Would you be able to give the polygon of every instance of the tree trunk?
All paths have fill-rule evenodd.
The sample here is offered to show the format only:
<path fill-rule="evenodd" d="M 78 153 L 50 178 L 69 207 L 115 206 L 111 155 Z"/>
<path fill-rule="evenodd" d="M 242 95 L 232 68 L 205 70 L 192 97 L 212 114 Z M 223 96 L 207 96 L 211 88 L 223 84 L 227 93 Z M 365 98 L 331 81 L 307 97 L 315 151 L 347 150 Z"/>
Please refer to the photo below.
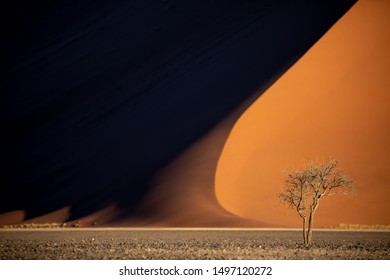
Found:
<path fill-rule="evenodd" d="M 312 245 L 312 229 L 314 217 L 315 209 L 311 209 L 309 218 L 309 222 L 307 232 L 307 237 L 306 235 L 307 241 L 306 245 Z"/>
<path fill-rule="evenodd" d="M 307 240 L 306 225 L 306 217 L 302 217 L 303 221 L 303 240 L 305 245 L 307 245 Z"/>

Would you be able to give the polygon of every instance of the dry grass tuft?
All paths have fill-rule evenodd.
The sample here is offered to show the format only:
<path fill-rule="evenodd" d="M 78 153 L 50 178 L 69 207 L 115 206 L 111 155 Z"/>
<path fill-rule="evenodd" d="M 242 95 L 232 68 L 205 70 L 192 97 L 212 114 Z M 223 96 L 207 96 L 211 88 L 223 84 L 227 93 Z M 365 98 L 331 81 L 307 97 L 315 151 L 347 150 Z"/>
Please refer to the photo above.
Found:
<path fill-rule="evenodd" d="M 348 224 L 340 223 L 338 227 L 336 228 L 340 229 L 344 229 L 359 230 L 363 229 L 364 230 L 390 230 L 390 225 L 370 225 L 352 224 Z"/>

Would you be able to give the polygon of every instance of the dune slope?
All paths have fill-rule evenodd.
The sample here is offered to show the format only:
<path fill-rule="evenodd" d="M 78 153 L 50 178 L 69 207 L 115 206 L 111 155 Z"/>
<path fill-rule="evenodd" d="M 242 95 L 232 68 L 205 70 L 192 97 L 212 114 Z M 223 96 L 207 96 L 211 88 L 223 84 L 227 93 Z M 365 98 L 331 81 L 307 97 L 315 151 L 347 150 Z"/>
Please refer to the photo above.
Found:
<path fill-rule="evenodd" d="M 386 1 L 363 1 L 356 4 L 290 69 L 243 114 L 234 127 L 227 141 L 218 164 L 216 179 L 216 189 L 218 200 L 226 209 L 240 216 L 291 226 L 300 226 L 301 221 L 298 214 L 283 207 L 277 200 L 277 194 L 281 190 L 286 172 L 289 168 L 301 169 L 308 160 L 321 160 L 322 158 L 335 157 L 346 174 L 354 179 L 357 193 L 355 198 L 331 197 L 321 202 L 315 222 L 315 226 L 333 226 L 340 223 L 355 224 L 390 224 L 390 189 L 388 185 L 390 178 L 390 133 L 388 126 L 390 119 L 390 83 L 389 79 L 390 67 L 390 17 L 390 4 Z"/>

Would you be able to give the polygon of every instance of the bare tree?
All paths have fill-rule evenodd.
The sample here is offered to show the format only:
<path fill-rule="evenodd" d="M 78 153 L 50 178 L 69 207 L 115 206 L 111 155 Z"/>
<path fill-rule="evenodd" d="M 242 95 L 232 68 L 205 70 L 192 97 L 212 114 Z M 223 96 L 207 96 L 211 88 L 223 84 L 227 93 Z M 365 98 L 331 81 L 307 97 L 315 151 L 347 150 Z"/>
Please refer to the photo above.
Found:
<path fill-rule="evenodd" d="M 323 161 L 318 163 L 313 162 L 309 162 L 305 169 L 300 172 L 294 170 L 288 173 L 284 183 L 284 189 L 279 195 L 280 200 L 297 211 L 303 222 L 303 239 L 305 245 L 312 245 L 312 230 L 315 213 L 319 205 L 320 200 L 328 196 L 335 194 L 350 194 L 354 189 L 352 180 L 345 175 L 343 171 L 337 168 L 338 163 L 335 159 L 331 159 L 328 163 Z"/>

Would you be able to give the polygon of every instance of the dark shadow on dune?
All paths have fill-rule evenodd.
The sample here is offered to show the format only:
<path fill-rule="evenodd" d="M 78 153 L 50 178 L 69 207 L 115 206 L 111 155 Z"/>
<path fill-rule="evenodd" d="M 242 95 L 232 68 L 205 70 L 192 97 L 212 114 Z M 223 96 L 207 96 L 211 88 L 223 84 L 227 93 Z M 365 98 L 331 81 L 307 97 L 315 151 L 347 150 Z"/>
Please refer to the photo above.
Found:
<path fill-rule="evenodd" d="M 149 183 L 154 174 L 227 116 L 282 70 L 289 66 L 313 45 L 352 5 L 355 1 L 279 1 L 192 1 L 97 1 L 60 1 L 50 6 L 29 4 L 30 13 L 17 14 L 24 6 L 14 6 L 4 28 L 4 63 L 1 69 L 1 128 L 2 132 L 0 213 L 21 209 L 25 210 L 28 219 L 71 205 L 72 209 L 70 220 L 78 219 L 112 203 L 130 214 L 149 191 Z"/>

